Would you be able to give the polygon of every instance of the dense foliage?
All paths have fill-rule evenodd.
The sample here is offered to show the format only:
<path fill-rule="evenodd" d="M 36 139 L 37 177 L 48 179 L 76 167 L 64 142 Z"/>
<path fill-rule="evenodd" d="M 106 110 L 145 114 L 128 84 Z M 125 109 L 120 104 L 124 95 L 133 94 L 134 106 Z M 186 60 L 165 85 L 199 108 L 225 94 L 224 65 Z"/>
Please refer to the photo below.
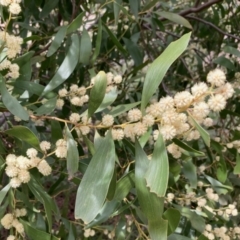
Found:
<path fill-rule="evenodd" d="M 0 119 L 1 123 L 0 140 L 0 239 L 30 239 L 34 240 L 51 239 L 151 239 L 155 240 L 196 239 L 240 239 L 239 215 L 240 169 L 240 106 L 239 102 L 240 77 L 239 62 L 240 54 L 239 35 L 239 4 L 237 0 L 182 1 L 134 0 L 89 1 L 75 0 L 0 0 L 1 27 L 0 34 Z"/>

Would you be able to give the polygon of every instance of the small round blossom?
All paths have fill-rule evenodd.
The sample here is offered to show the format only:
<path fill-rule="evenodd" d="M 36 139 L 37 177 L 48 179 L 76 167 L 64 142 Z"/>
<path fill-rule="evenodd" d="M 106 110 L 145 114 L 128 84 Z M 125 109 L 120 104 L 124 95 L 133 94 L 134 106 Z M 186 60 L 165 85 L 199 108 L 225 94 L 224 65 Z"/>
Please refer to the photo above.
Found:
<path fill-rule="evenodd" d="M 18 174 L 18 168 L 12 165 L 8 165 L 5 170 L 5 171 L 7 175 L 7 176 L 12 177 L 16 177 Z"/>
<path fill-rule="evenodd" d="M 12 223 L 14 218 L 12 214 L 10 213 L 8 213 L 5 215 L 4 216 L 1 220 L 1 225 L 6 229 L 10 229 L 12 227 Z"/>
<path fill-rule="evenodd" d="M 206 200 L 205 198 L 200 198 L 202 199 L 199 199 L 197 203 L 199 207 L 204 207 L 205 206 L 207 201 Z"/>
<path fill-rule="evenodd" d="M 22 223 L 18 222 L 14 227 L 16 228 L 17 232 L 23 234 L 24 232 L 24 228 Z"/>
<path fill-rule="evenodd" d="M 12 177 L 10 181 L 10 185 L 12 188 L 16 188 L 20 186 L 21 184 L 21 180 L 19 178 L 15 177 L 13 179 Z"/>
<path fill-rule="evenodd" d="M 114 83 L 118 84 L 122 82 L 122 76 L 120 75 L 116 75 L 113 80 L 114 82 Z"/>
<path fill-rule="evenodd" d="M 32 148 L 29 148 L 26 153 L 26 155 L 30 158 L 36 157 L 38 153 L 36 149 Z"/>
<path fill-rule="evenodd" d="M 77 94 L 81 96 L 85 95 L 86 91 L 86 89 L 83 85 L 81 88 L 80 86 L 77 90 Z"/>
<path fill-rule="evenodd" d="M 76 96 L 72 98 L 71 98 L 70 102 L 74 105 L 77 106 L 83 106 L 84 103 L 82 98 Z"/>
<path fill-rule="evenodd" d="M 133 130 L 136 136 L 141 136 L 148 131 L 147 130 L 146 124 L 145 126 L 143 123 L 139 122 L 135 124 L 134 125 L 134 130 Z"/>
<path fill-rule="evenodd" d="M 80 115 L 77 113 L 72 113 L 69 118 L 69 119 L 72 123 L 76 123 L 80 121 Z"/>
<path fill-rule="evenodd" d="M 68 92 L 64 87 L 62 90 L 61 88 L 58 92 L 59 96 L 62 97 L 62 98 L 67 96 Z"/>
<path fill-rule="evenodd" d="M 57 148 L 55 152 L 55 155 L 59 158 L 66 158 L 67 156 L 67 146 L 61 146 L 57 147 Z"/>
<path fill-rule="evenodd" d="M 19 170 L 18 174 L 18 178 L 22 183 L 26 183 L 30 181 L 30 175 L 29 171 L 22 169 L 20 170 Z"/>
<path fill-rule="evenodd" d="M 224 109 L 226 105 L 226 101 L 224 97 L 222 95 L 218 94 L 214 95 L 216 96 L 211 96 L 209 100 L 208 99 L 208 104 L 209 108 L 215 112 L 218 112 Z"/>
<path fill-rule="evenodd" d="M 184 91 L 177 93 L 174 97 L 174 102 L 177 108 L 183 108 L 187 107 L 192 103 L 193 97 L 190 92 L 186 91 Z"/>
<path fill-rule="evenodd" d="M 9 7 L 9 12 L 10 12 L 15 15 L 17 15 L 21 12 L 21 8 L 19 4 L 17 3 L 11 3 Z"/>
<path fill-rule="evenodd" d="M 70 87 L 70 92 L 73 94 L 77 92 L 78 90 L 78 85 L 74 84 L 73 83 Z"/>
<path fill-rule="evenodd" d="M 17 159 L 16 155 L 12 154 L 8 154 L 6 158 L 6 161 L 7 165 L 15 165 L 16 163 L 16 159 Z"/>
<path fill-rule="evenodd" d="M 226 76 L 224 72 L 220 69 L 216 69 L 211 71 L 210 71 L 207 76 L 207 82 L 211 83 L 214 86 L 218 87 L 222 86 L 225 82 L 226 80 Z"/>
<path fill-rule="evenodd" d="M 167 151 L 172 154 L 173 157 L 177 159 L 180 158 L 182 153 L 181 152 L 179 147 L 174 143 L 173 143 L 168 146 L 167 147 Z"/>
<path fill-rule="evenodd" d="M 128 117 L 129 121 L 133 122 L 137 121 L 141 119 L 142 115 L 141 111 L 138 109 L 137 108 L 130 110 L 128 113 Z"/>
<path fill-rule="evenodd" d="M 155 121 L 154 122 L 154 117 L 152 115 L 148 114 L 144 116 L 142 120 L 142 122 L 146 127 L 150 127 L 154 125 Z"/>
<path fill-rule="evenodd" d="M 210 110 L 209 111 L 209 107 L 207 103 L 203 102 L 198 102 L 200 103 L 195 104 L 193 108 L 193 115 L 197 117 L 198 118 L 204 118 L 208 115 Z"/>
<path fill-rule="evenodd" d="M 160 128 L 160 132 L 162 135 L 164 140 L 169 140 L 173 139 L 176 135 L 176 129 L 171 125 L 165 125 Z"/>
<path fill-rule="evenodd" d="M 15 212 L 15 216 L 18 217 L 26 216 L 27 212 L 25 208 L 21 208 L 23 209 L 16 209 Z"/>
<path fill-rule="evenodd" d="M 112 129 L 112 134 L 113 140 L 118 140 L 119 141 L 123 139 L 124 137 L 124 131 L 121 129 Z"/>
<path fill-rule="evenodd" d="M 19 156 L 18 155 L 17 160 L 16 166 L 21 169 L 28 169 L 31 165 L 31 163 L 29 159 L 23 156 Z"/>
<path fill-rule="evenodd" d="M 133 142 L 135 138 L 135 134 L 133 125 L 127 125 L 124 129 L 124 135 L 129 138 L 130 138 Z"/>
<path fill-rule="evenodd" d="M 64 104 L 64 100 L 60 99 L 57 99 L 56 104 L 56 109 L 61 110 Z"/>
<path fill-rule="evenodd" d="M 163 111 L 170 110 L 174 108 L 174 99 L 172 97 L 168 96 L 166 97 L 164 97 L 160 99 L 159 104 L 160 105 L 158 105 L 161 110 Z"/>
<path fill-rule="evenodd" d="M 7 6 L 11 4 L 12 2 L 12 0 L 0 0 L 0 4 L 3 6 Z"/>
<path fill-rule="evenodd" d="M 46 160 L 42 160 L 38 165 L 37 167 L 40 173 L 41 173 L 45 176 L 47 176 L 51 174 L 52 170 L 52 169 Z"/>
<path fill-rule="evenodd" d="M 105 126 L 109 127 L 113 125 L 114 121 L 114 119 L 112 115 L 106 114 L 108 115 L 103 116 L 102 120 L 102 124 Z"/>
<path fill-rule="evenodd" d="M 209 118 L 205 118 L 203 121 L 203 125 L 207 127 L 209 127 L 213 126 L 213 119 Z"/>
<path fill-rule="evenodd" d="M 59 139 L 56 143 L 57 148 L 58 147 L 63 146 L 67 146 L 67 144 L 66 140 L 63 139 Z"/>
<path fill-rule="evenodd" d="M 41 141 L 40 146 L 41 150 L 45 152 L 51 148 L 51 143 L 47 141 Z"/>
<path fill-rule="evenodd" d="M 226 83 L 226 84 L 222 86 L 218 89 L 217 89 L 216 93 L 219 94 L 220 94 L 226 99 L 228 99 L 232 97 L 234 93 L 234 90 L 231 84 L 230 83 Z"/>
<path fill-rule="evenodd" d="M 82 135 L 86 135 L 90 132 L 90 128 L 87 126 L 80 126 L 79 129 L 81 131 Z"/>
<path fill-rule="evenodd" d="M 108 72 L 106 75 L 107 79 L 107 83 L 108 85 L 111 84 L 114 76 L 111 72 Z"/>
<path fill-rule="evenodd" d="M 206 83 L 202 82 L 194 84 L 192 88 L 191 89 L 192 94 L 195 98 L 199 98 L 200 97 L 205 95 L 203 94 L 206 94 L 208 90 L 208 87 Z"/>

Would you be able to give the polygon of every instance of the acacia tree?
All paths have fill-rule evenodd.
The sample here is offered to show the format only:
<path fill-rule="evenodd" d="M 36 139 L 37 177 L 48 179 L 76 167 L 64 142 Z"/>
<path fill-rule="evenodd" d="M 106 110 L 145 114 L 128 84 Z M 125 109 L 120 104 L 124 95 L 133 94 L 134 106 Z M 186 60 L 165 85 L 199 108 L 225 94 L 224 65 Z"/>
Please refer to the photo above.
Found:
<path fill-rule="evenodd" d="M 238 210 L 238 202 L 240 165 L 239 82 L 239 10 L 237 1 L 165 1 L 115 0 L 107 1 L 55 0 L 51 1 L 37 0 L 0 0 L 1 14 L 0 89 L 1 93 L 0 172 L 1 183 L 0 198 L 1 239 L 69 239 L 201 239 L 240 239 Z"/>

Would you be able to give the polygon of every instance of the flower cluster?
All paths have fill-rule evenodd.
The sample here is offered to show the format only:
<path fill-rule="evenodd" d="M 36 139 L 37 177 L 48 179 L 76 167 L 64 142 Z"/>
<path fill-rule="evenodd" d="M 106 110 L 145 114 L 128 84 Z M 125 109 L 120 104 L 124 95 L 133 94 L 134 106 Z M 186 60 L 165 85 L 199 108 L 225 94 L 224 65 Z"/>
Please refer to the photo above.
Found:
<path fill-rule="evenodd" d="M 6 158 L 6 164 L 7 166 L 5 170 L 6 174 L 11 178 L 10 183 L 11 187 L 15 188 L 19 187 L 22 183 L 26 183 L 30 181 L 31 176 L 29 170 L 32 168 L 36 167 L 40 173 L 41 173 L 45 176 L 49 175 L 50 174 L 52 170 L 50 166 L 46 160 L 42 159 L 37 156 L 38 154 L 37 150 L 33 148 L 29 148 L 25 154 L 29 157 L 21 156 L 17 156 L 13 154 L 9 154 Z M 49 142 L 45 141 L 41 142 L 40 146 L 43 152 L 45 152 L 50 149 L 51 146 Z"/>
<path fill-rule="evenodd" d="M 23 209 L 17 209 L 13 212 L 15 213 L 9 213 L 5 214 L 1 220 L 1 225 L 6 229 L 11 229 L 13 226 L 19 234 L 24 235 L 24 229 L 23 224 L 19 222 L 18 218 L 21 217 L 26 216 L 27 212 L 25 208 L 21 208 Z M 7 239 L 13 240 L 16 239 L 13 235 L 10 235 Z"/>
<path fill-rule="evenodd" d="M 19 4 L 21 3 L 21 0 L 0 0 L 0 5 L 7 7 L 8 7 L 8 11 L 12 14 L 14 15 L 18 15 L 21 11 L 21 8 Z"/>

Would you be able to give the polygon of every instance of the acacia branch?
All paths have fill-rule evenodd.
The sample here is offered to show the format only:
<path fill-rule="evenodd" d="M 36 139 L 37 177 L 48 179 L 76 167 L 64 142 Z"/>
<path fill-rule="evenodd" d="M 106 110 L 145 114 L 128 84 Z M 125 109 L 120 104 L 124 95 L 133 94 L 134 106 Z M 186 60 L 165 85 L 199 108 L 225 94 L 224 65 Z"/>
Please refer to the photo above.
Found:
<path fill-rule="evenodd" d="M 215 29 L 216 30 L 220 33 L 229 37 L 232 38 L 239 40 L 240 40 L 240 37 L 234 35 L 226 32 L 221 29 L 212 23 L 197 17 L 191 16 L 187 16 L 185 17 L 191 19 L 196 20 L 205 24 Z"/>

